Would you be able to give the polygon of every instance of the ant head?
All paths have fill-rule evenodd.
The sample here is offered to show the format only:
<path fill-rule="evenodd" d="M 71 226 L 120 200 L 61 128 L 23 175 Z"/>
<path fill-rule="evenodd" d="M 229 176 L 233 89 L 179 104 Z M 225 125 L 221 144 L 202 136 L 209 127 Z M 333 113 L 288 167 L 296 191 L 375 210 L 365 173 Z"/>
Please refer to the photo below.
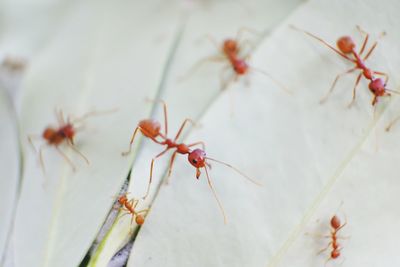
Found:
<path fill-rule="evenodd" d="M 249 67 L 247 63 L 243 60 L 237 60 L 234 65 L 234 70 L 236 73 L 241 75 L 246 73 L 247 72 Z"/>
<path fill-rule="evenodd" d="M 385 95 L 386 91 L 385 86 L 386 88 L 386 85 L 383 79 L 379 78 L 378 78 L 371 80 L 371 82 L 369 84 L 369 88 L 372 93 L 376 96 L 381 96 Z"/>
<path fill-rule="evenodd" d="M 223 46 L 223 50 L 225 54 L 237 53 L 238 49 L 237 42 L 235 40 L 231 39 L 227 39 L 226 41 L 225 39 Z"/>
<path fill-rule="evenodd" d="M 118 198 L 118 203 L 122 205 L 128 201 L 128 200 L 126 195 L 123 195 Z"/>
<path fill-rule="evenodd" d="M 196 149 L 194 150 L 188 154 L 188 160 L 192 166 L 193 165 L 197 170 L 196 174 L 196 178 L 199 178 L 200 174 L 199 168 L 205 167 L 206 163 L 206 154 L 203 150 L 199 149 Z"/>
<path fill-rule="evenodd" d="M 334 259 L 338 258 L 340 255 L 340 250 L 336 249 L 332 251 L 331 254 L 331 258 Z"/>
<path fill-rule="evenodd" d="M 143 225 L 145 221 L 145 219 L 143 215 L 140 214 L 136 216 L 135 221 L 138 225 Z"/>
<path fill-rule="evenodd" d="M 157 137 L 160 133 L 161 126 L 159 122 L 152 119 L 148 119 L 140 121 L 138 126 L 141 130 L 142 133 L 147 137 L 153 138 Z"/>
<path fill-rule="evenodd" d="M 337 229 L 341 226 L 341 224 L 340 220 L 338 216 L 334 215 L 331 219 L 330 223 L 332 227 L 332 228 Z"/>
<path fill-rule="evenodd" d="M 355 47 L 355 44 L 351 37 L 347 36 L 343 36 L 337 40 L 337 46 L 340 50 L 342 52 L 345 54 L 348 54 L 352 52 Z"/>
<path fill-rule="evenodd" d="M 52 140 L 54 138 L 57 133 L 58 132 L 54 129 L 49 127 L 47 128 L 43 131 L 42 136 L 45 140 Z"/>
<path fill-rule="evenodd" d="M 75 134 L 75 130 L 72 124 L 67 124 L 60 129 L 60 133 L 67 138 L 71 140 L 72 140 Z"/>

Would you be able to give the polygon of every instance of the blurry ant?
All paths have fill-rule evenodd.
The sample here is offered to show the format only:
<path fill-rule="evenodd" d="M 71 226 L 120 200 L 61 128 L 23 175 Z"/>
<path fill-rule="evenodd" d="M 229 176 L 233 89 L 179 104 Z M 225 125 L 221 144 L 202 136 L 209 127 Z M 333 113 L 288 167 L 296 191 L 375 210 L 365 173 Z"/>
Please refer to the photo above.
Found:
<path fill-rule="evenodd" d="M 118 203 L 122 206 L 121 210 L 125 211 L 125 212 L 120 218 L 125 215 L 130 214 L 132 215 L 131 220 L 131 225 L 135 219 L 135 221 L 137 225 L 143 225 L 145 220 L 145 218 L 148 212 L 148 209 L 146 209 L 138 211 L 135 210 L 139 202 L 139 200 L 131 199 L 129 201 L 126 194 L 123 195 L 121 195 L 118 199 Z M 142 214 L 145 213 L 145 215 Z"/>
<path fill-rule="evenodd" d="M 76 148 L 74 142 L 74 138 L 76 134 L 79 129 L 76 125 L 82 122 L 91 116 L 97 115 L 101 112 L 89 112 L 78 118 L 72 119 L 69 117 L 65 120 L 62 110 L 55 110 L 56 117 L 58 122 L 58 126 L 56 127 L 48 126 L 43 132 L 41 136 L 35 135 L 29 135 L 28 140 L 33 148 L 35 152 L 37 152 L 32 139 L 44 139 L 46 143 L 42 144 L 39 149 L 39 158 L 42 170 L 45 174 L 45 170 L 42 151 L 45 146 L 53 146 L 57 151 L 71 167 L 73 171 L 76 171 L 76 168 L 72 162 L 67 156 L 60 148 L 59 146 L 64 143 L 68 145 L 72 150 L 82 157 L 87 164 L 89 164 L 89 160 Z"/>
<path fill-rule="evenodd" d="M 327 247 L 321 250 L 318 254 L 320 254 L 325 251 L 331 246 L 332 248 L 330 255 L 325 264 L 325 266 L 327 262 L 331 260 L 337 259 L 341 254 L 340 250 L 343 248 L 340 245 L 337 240 L 340 238 L 337 234 L 341 228 L 342 229 L 347 223 L 347 221 L 343 224 L 341 224 L 341 222 L 338 216 L 334 215 L 331 219 L 330 221 L 331 231 L 330 235 L 323 237 L 330 238 L 331 238 L 331 241 L 329 242 Z"/>
<path fill-rule="evenodd" d="M 191 165 L 196 168 L 196 177 L 198 180 L 201 174 L 200 168 L 204 168 L 209 186 L 219 206 L 224 218 L 224 222 L 226 223 L 226 216 L 222 205 L 215 191 L 210 178 L 207 167 L 212 168 L 207 161 L 213 161 L 226 166 L 232 169 L 248 180 L 258 185 L 261 185 L 259 183 L 246 175 L 239 170 L 229 164 L 206 156 L 205 149 L 205 144 L 201 141 L 189 144 L 177 143 L 177 141 L 185 126 L 188 122 L 193 123 L 193 121 L 189 119 L 185 119 L 174 139 L 167 138 L 168 133 L 167 116 L 167 107 L 165 101 L 159 100 L 155 102 L 159 102 L 163 104 L 164 114 L 165 130 L 164 134 L 159 131 L 161 127 L 159 122 L 151 119 L 147 119 L 140 121 L 131 138 L 128 152 L 123 152 L 122 155 L 127 156 L 131 151 L 133 142 L 138 131 L 140 131 L 144 136 L 149 138 L 158 144 L 165 146 L 167 147 L 152 159 L 151 163 L 149 181 L 146 193 L 143 199 L 147 197 L 149 193 L 152 180 L 154 163 L 155 160 L 163 155 L 171 149 L 175 149 L 170 159 L 168 174 L 168 180 L 171 174 L 174 161 L 177 154 L 188 155 L 188 160 Z M 193 150 L 190 148 L 198 145 L 202 145 L 202 149 L 197 148 Z"/>
<path fill-rule="evenodd" d="M 226 67 L 222 69 L 220 73 L 221 87 L 222 90 L 227 89 L 231 82 L 236 82 L 239 77 L 247 75 L 251 69 L 252 70 L 258 72 L 268 77 L 276 84 L 282 89 L 288 93 L 291 93 L 287 88 L 274 78 L 268 73 L 259 69 L 252 67 L 247 63 L 251 56 L 251 54 L 249 53 L 245 55 L 242 54 L 245 45 L 252 45 L 249 40 L 242 41 L 240 40 L 243 33 L 248 32 L 255 34 L 260 34 L 255 31 L 247 28 L 241 28 L 238 32 L 235 38 L 231 38 L 225 39 L 221 46 L 212 36 L 208 35 L 206 36 L 214 45 L 218 51 L 218 55 L 214 55 L 203 59 L 193 66 L 187 75 L 183 76 L 185 77 L 194 71 L 204 63 L 211 61 L 218 62 L 227 62 L 229 63 Z M 223 79 L 225 72 L 230 69 L 233 70 L 233 77 L 227 80 Z"/>
<path fill-rule="evenodd" d="M 24 70 L 27 64 L 26 60 L 22 58 L 13 57 L 9 56 L 7 56 L 2 60 L 1 65 L 1 66 L 11 71 L 16 72 Z"/>
<path fill-rule="evenodd" d="M 334 89 L 337 82 L 342 76 L 353 72 L 357 70 L 361 71 L 357 77 L 353 90 L 352 100 L 348 106 L 351 107 L 355 101 L 356 95 L 356 89 L 363 75 L 369 82 L 368 86 L 373 95 L 372 103 L 373 107 L 378 101 L 378 98 L 384 96 L 391 96 L 389 92 L 400 93 L 385 87 L 390 77 L 386 73 L 372 70 L 365 65 L 365 63 L 376 47 L 379 41 L 375 41 L 366 53 L 365 57 L 361 57 L 364 52 L 369 39 L 369 34 L 357 26 L 357 29 L 366 36 L 358 53 L 356 50 L 356 44 L 350 36 L 344 36 L 339 38 L 336 43 L 339 50 L 330 45 L 321 38 L 314 35 L 306 31 L 291 25 L 293 29 L 303 32 L 306 34 L 319 41 L 345 59 L 355 64 L 356 66 L 342 73 L 337 75 L 331 87 L 326 96 L 321 99 L 320 103 L 325 102 Z M 378 38 L 382 37 L 387 33 L 382 32 Z M 375 76 L 382 76 L 386 79 L 378 78 Z"/>

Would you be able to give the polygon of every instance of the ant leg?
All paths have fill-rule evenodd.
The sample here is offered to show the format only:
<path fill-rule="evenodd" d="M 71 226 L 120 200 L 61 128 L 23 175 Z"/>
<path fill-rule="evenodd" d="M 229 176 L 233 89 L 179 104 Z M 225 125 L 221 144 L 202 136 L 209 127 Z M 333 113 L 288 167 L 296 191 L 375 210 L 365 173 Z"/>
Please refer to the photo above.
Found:
<path fill-rule="evenodd" d="M 141 210 L 137 212 L 136 211 L 136 215 L 138 215 L 142 213 L 145 213 L 144 217 L 145 215 L 146 217 L 150 209 L 143 209 L 145 210 Z"/>
<path fill-rule="evenodd" d="M 151 164 L 149 180 L 148 186 L 146 192 L 146 193 L 142 199 L 146 199 L 149 193 L 151 184 L 152 182 L 153 171 L 154 165 L 154 161 L 161 156 L 167 152 L 170 148 L 166 148 L 166 149 L 157 155 L 152 159 Z"/>
<path fill-rule="evenodd" d="M 44 175 L 45 175 L 46 172 L 43 158 L 43 151 L 42 153 L 44 145 L 40 145 L 42 146 L 39 149 L 39 159 L 40 165 Z"/>
<path fill-rule="evenodd" d="M 300 31 L 319 41 L 326 46 L 335 52 L 342 57 L 350 61 L 355 63 L 356 61 L 353 59 L 349 57 L 332 46 L 330 45 L 321 38 L 309 32 L 296 27 L 297 26 L 291 25 L 290 26 L 291 28 L 295 30 Z"/>
<path fill-rule="evenodd" d="M 306 232 L 305 235 L 310 236 L 316 238 L 331 238 L 331 235 L 324 235 L 316 233 L 310 233 Z"/>
<path fill-rule="evenodd" d="M 320 100 L 320 104 L 322 104 L 327 100 L 329 96 L 333 91 L 338 80 L 343 76 L 352 72 L 356 70 L 358 68 L 353 68 L 337 75 L 329 90 L 325 96 Z"/>
<path fill-rule="evenodd" d="M 173 164 L 176 156 L 177 155 L 177 151 L 175 151 L 172 155 L 170 161 L 168 172 L 166 183 L 167 184 L 171 183 L 170 182 L 170 179 L 172 171 Z"/>
<path fill-rule="evenodd" d="M 196 146 L 197 145 L 201 144 L 202 145 L 202 149 L 205 150 L 205 143 L 202 141 L 198 141 L 200 142 L 196 142 L 188 145 L 188 147 Z"/>
<path fill-rule="evenodd" d="M 33 134 L 32 135 L 28 135 L 28 137 L 27 138 L 30 145 L 34 152 L 37 153 L 37 151 L 33 143 L 33 139 L 39 139 L 43 138 L 39 135 Z"/>
<path fill-rule="evenodd" d="M 244 40 L 244 41 L 240 43 L 240 51 L 244 51 L 247 45 L 247 48 L 248 46 L 250 50 L 254 50 L 256 48 L 256 44 L 255 46 L 254 42 L 251 42 L 247 40 Z M 251 55 L 248 55 L 244 58 L 247 60 L 250 56 Z"/>
<path fill-rule="evenodd" d="M 89 166 L 90 163 L 86 156 L 83 155 L 74 145 L 70 140 L 67 140 L 67 143 L 70 148 L 75 152 L 81 156 L 86 162 Z"/>
<path fill-rule="evenodd" d="M 373 45 L 372 45 L 370 49 L 367 53 L 363 59 L 364 61 L 368 59 L 368 58 L 372 53 L 378 44 L 378 40 L 387 34 L 384 32 L 383 32 L 378 36 L 377 41 L 375 41 Z"/>
<path fill-rule="evenodd" d="M 371 105 L 372 103 L 373 106 L 377 103 L 378 99 L 376 95 L 374 95 Z"/>
<path fill-rule="evenodd" d="M 121 156 L 128 156 L 126 155 L 130 154 L 132 147 L 132 145 L 133 143 L 138 130 L 141 128 L 137 127 L 136 127 L 131 137 L 129 148 L 129 150 L 125 152 L 120 153 L 123 155 Z"/>
<path fill-rule="evenodd" d="M 135 199 L 132 199 L 127 202 L 129 205 L 129 206 L 133 206 L 134 200 Z"/>
<path fill-rule="evenodd" d="M 191 75 L 195 72 L 202 66 L 206 63 L 211 62 L 221 62 L 226 61 L 226 60 L 225 56 L 218 54 L 219 55 L 215 55 L 204 58 L 200 60 L 191 67 L 187 73 L 183 75 L 178 78 L 178 82 L 181 82 L 185 80 Z"/>
<path fill-rule="evenodd" d="M 174 139 L 174 143 L 177 140 L 182 132 L 182 131 L 187 123 L 189 122 L 193 124 L 194 126 L 195 124 L 195 123 L 192 119 L 186 118 L 183 122 L 179 130 Z"/>
<path fill-rule="evenodd" d="M 123 213 L 116 218 L 116 220 L 118 220 L 122 219 L 125 215 L 129 215 L 131 213 L 127 212 L 125 212 Z"/>
<path fill-rule="evenodd" d="M 241 38 L 241 36 L 242 38 L 244 33 L 248 33 L 258 36 L 260 36 L 262 33 L 254 29 L 247 27 L 242 27 L 238 30 L 235 40 L 239 43 Z"/>
<path fill-rule="evenodd" d="M 223 68 L 222 68 L 219 74 L 219 76 L 221 87 L 222 90 L 226 89 L 228 84 L 227 83 L 224 78 L 224 74 L 231 68 L 231 65 L 227 65 Z"/>
<path fill-rule="evenodd" d="M 354 104 L 356 97 L 356 89 L 359 83 L 362 76 L 362 73 L 360 73 L 357 78 L 356 81 L 356 82 L 353 89 L 352 97 L 352 101 L 349 103 L 348 108 L 349 108 Z"/>
<path fill-rule="evenodd" d="M 165 132 L 165 136 L 168 136 L 168 121 L 167 116 L 168 118 L 167 113 L 167 105 L 164 100 L 158 99 L 154 100 L 149 98 L 146 98 L 147 101 L 155 103 L 161 103 L 163 106 L 164 120 Z"/>
<path fill-rule="evenodd" d="M 347 217 L 344 213 L 345 221 L 340 227 L 336 229 L 336 233 L 346 225 L 347 225 Z"/>
<path fill-rule="evenodd" d="M 326 267 L 327 263 L 333 259 L 330 255 L 326 260 L 324 264 L 324 267 Z"/>
<path fill-rule="evenodd" d="M 64 119 L 63 111 L 60 109 L 55 108 L 54 110 L 56 118 L 60 126 L 61 125 L 65 125 L 66 123 Z"/>
<path fill-rule="evenodd" d="M 103 115 L 116 112 L 118 109 L 119 108 L 114 108 L 114 109 L 99 111 L 90 111 L 86 113 L 85 113 L 81 116 L 70 120 L 70 123 L 74 123 L 75 124 L 81 122 L 82 122 L 88 118 L 92 116 Z"/>
<path fill-rule="evenodd" d="M 254 48 L 255 47 L 254 42 L 250 42 L 249 40 L 241 40 L 243 36 L 245 33 L 249 33 L 258 36 L 256 37 L 260 37 L 262 33 L 254 29 L 252 29 L 247 27 L 243 27 L 239 29 L 236 35 L 235 39 L 238 44 L 240 44 L 239 46 L 241 50 L 242 50 L 245 44 L 250 45 L 250 47 Z"/>
<path fill-rule="evenodd" d="M 213 36 L 209 34 L 205 34 L 205 35 L 199 38 L 198 38 L 196 42 L 200 42 L 203 39 L 207 39 L 216 49 L 217 50 L 219 51 L 220 49 L 220 47 L 217 41 Z"/>
<path fill-rule="evenodd" d="M 237 81 L 238 77 L 239 76 L 235 74 L 224 81 L 223 76 L 224 73 L 228 70 L 229 70 L 230 66 L 228 66 L 222 70 L 220 74 L 220 75 L 221 90 L 224 90 L 228 88 L 232 82 L 233 82 Z"/>
<path fill-rule="evenodd" d="M 400 120 L 400 116 L 397 116 L 393 121 L 389 123 L 389 124 L 386 128 L 387 133 L 389 130 L 390 132 L 390 130 L 393 126 L 395 124 Z"/>
<path fill-rule="evenodd" d="M 62 150 L 57 146 L 55 148 L 64 159 L 71 167 L 74 172 L 76 171 L 76 168 L 72 162 Z"/>
<path fill-rule="evenodd" d="M 374 71 L 374 74 L 380 75 L 384 77 L 385 77 L 385 86 L 387 84 L 389 79 L 389 75 L 387 73 L 376 71 Z"/>
<path fill-rule="evenodd" d="M 135 209 L 137 205 L 138 205 L 139 201 L 140 200 L 133 200 L 132 205 Z"/>
<path fill-rule="evenodd" d="M 319 251 L 318 251 L 317 255 L 318 255 L 324 252 L 325 251 L 331 246 L 332 242 L 333 241 L 329 242 L 327 246 Z"/>
<path fill-rule="evenodd" d="M 359 30 L 361 34 L 365 34 L 366 35 L 364 40 L 363 43 L 363 44 L 359 52 L 360 57 L 364 51 L 369 39 L 369 34 L 362 29 L 361 28 L 358 24 L 356 27 L 358 31 Z"/>

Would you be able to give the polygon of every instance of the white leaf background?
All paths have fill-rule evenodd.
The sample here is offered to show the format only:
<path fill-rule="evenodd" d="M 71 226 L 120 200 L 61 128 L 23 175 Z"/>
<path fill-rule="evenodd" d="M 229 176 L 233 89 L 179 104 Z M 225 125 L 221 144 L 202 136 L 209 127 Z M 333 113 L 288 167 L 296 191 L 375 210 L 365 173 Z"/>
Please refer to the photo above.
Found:
<path fill-rule="evenodd" d="M 2 123 L 2 126 L 0 130 L 0 151 L 2 160 L 1 160 L 0 165 L 2 172 L 0 183 L 0 192 L 2 200 L 0 203 L 0 213 L 2 218 L 0 221 L 0 251 L 2 252 L 0 256 L 0 263 L 4 260 L 7 243 L 10 239 L 10 235 L 12 227 L 13 220 L 15 213 L 15 209 L 9 207 L 14 207 L 17 200 L 18 188 L 21 182 L 20 179 L 20 173 L 21 165 L 19 153 L 20 148 L 18 138 L 18 126 L 15 119 L 15 113 L 11 104 L 9 97 L 3 88 L 1 88 L 0 95 L 0 115 Z"/>
<path fill-rule="evenodd" d="M 162 149 L 146 141 L 136 146 L 135 153 L 126 159 L 119 154 L 127 148 L 131 133 L 139 120 L 152 116 L 162 121 L 161 109 L 144 99 L 162 97 L 169 105 L 169 133 L 172 137 L 185 117 L 191 117 L 198 123 L 183 140 L 189 143 L 201 140 L 205 142 L 207 155 L 230 163 L 263 183 L 262 188 L 249 183 L 230 169 L 214 164 L 210 174 L 228 217 L 226 226 L 203 176 L 197 182 L 194 170 L 183 156 L 177 156 L 170 185 L 162 183 L 168 162 L 168 155 L 157 161 L 151 195 L 143 206 L 151 205 L 151 210 L 135 239 L 127 266 L 323 266 L 328 254 L 315 255 L 329 242 L 304 233 L 329 233 L 329 219 L 336 212 L 349 222 L 342 234 L 350 238 L 343 241 L 342 259 L 328 264 L 349 266 L 397 266 L 400 262 L 396 244 L 399 236 L 400 213 L 396 207 L 399 187 L 397 169 L 400 125 L 387 134 L 383 129 L 400 111 L 397 97 L 382 100 L 374 116 L 366 81 L 360 82 L 356 103 L 351 110 L 347 108 L 355 78 L 353 74 L 342 79 L 327 103 L 319 105 L 318 101 L 326 92 L 336 74 L 350 68 L 349 64 L 316 41 L 288 26 L 292 24 L 316 34 L 333 44 L 340 35 L 353 35 L 359 45 L 362 37 L 354 27 L 358 24 L 372 34 L 370 43 L 384 30 L 388 33 L 380 42 L 367 64 L 390 75 L 389 88 L 397 89 L 400 58 L 398 51 L 400 18 L 397 14 L 400 6 L 396 1 L 310 1 L 302 4 L 298 1 L 255 1 L 244 2 L 224 2 L 104 1 L 42 3 L 28 21 L 38 21 L 36 14 L 52 14 L 32 26 L 26 23 L 13 35 L 12 27 L 5 24 L 0 48 L 31 58 L 21 85 L 21 97 L 17 99 L 24 165 L 19 200 L 15 201 L 18 181 L 18 147 L 13 123 L 2 103 L 2 135 L 10 148 L 1 151 L 2 166 L 8 166 L 0 181 L 2 193 L 0 249 L 6 246 L 8 232 L 12 229 L 7 263 L 13 266 L 78 266 L 100 229 L 113 203 L 112 196 L 118 193 L 133 163 L 129 192 L 136 197 L 142 196 L 146 188 L 151 159 Z M 268 72 L 288 87 L 294 94 L 288 95 L 267 78 L 254 72 L 249 78 L 250 86 L 240 81 L 221 93 L 219 75 L 223 64 L 207 63 L 183 81 L 178 81 L 198 60 L 216 52 L 214 47 L 202 37 L 209 33 L 219 41 L 235 34 L 242 27 L 251 27 L 264 33 L 259 36 L 246 35 L 259 45 L 252 55 L 251 65 Z M 75 173 L 52 148 L 45 149 L 46 176 L 42 174 L 36 154 L 32 152 L 26 140 L 28 134 L 40 133 L 50 123 L 55 122 L 54 107 L 77 116 L 89 111 L 119 108 L 115 113 L 90 118 L 76 138 L 77 146 L 90 160 L 89 167 L 70 150 L 64 148 L 79 170 Z M 106 266 L 116 251 L 124 245 L 134 227 L 126 217 L 115 222 L 89 262 L 90 266 Z M 17 6 L 26 8 L 21 1 L 18 5 L 6 4 L 11 23 Z M 12 49 L 12 40 L 19 44 L 26 38 L 26 45 Z M 27 35 L 30 26 L 36 30 L 37 34 Z"/>

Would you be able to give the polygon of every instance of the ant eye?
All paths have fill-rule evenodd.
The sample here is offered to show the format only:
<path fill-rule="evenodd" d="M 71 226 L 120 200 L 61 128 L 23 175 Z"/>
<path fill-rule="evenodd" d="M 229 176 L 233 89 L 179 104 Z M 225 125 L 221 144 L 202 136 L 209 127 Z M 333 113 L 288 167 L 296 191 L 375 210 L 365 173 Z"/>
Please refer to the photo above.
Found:
<path fill-rule="evenodd" d="M 197 164 L 197 160 L 194 159 L 191 161 L 195 164 Z"/>

